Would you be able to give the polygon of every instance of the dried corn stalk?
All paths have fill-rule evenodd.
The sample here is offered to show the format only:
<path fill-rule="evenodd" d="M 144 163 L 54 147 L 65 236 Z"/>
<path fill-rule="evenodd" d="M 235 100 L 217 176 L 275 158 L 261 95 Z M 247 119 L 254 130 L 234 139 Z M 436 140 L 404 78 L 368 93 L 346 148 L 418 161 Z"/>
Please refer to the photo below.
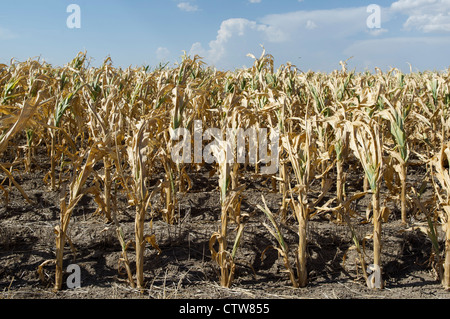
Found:
<path fill-rule="evenodd" d="M 382 175 L 383 162 L 382 155 L 381 141 L 379 129 L 379 125 L 374 119 L 366 117 L 366 115 L 362 113 L 359 119 L 355 121 L 348 122 L 350 135 L 350 146 L 355 156 L 360 160 L 366 175 L 372 194 L 372 207 L 373 235 L 373 241 L 374 259 L 373 264 L 381 269 L 381 241 L 382 219 L 380 204 L 380 183 Z M 381 279 L 376 281 L 382 283 Z M 382 285 L 375 287 L 382 288 Z M 381 276 L 381 272 L 377 273 Z"/>
<path fill-rule="evenodd" d="M 388 106 L 388 108 L 380 112 L 380 116 L 388 119 L 391 133 L 396 143 L 395 149 L 391 152 L 391 156 L 397 160 L 398 164 L 393 166 L 396 172 L 397 172 L 400 178 L 401 186 L 401 193 L 400 197 L 401 205 L 401 217 L 403 224 L 407 224 L 406 190 L 407 186 L 406 184 L 408 163 L 409 154 L 409 150 L 406 131 L 405 130 L 405 122 L 409 112 L 410 108 L 403 105 L 401 101 L 397 101 L 394 106 L 390 103 L 384 95 L 381 96 Z"/>
<path fill-rule="evenodd" d="M 307 197 L 312 170 L 313 156 L 312 152 L 311 133 L 311 124 L 305 118 L 305 128 L 304 133 L 290 137 L 286 135 L 282 137 L 282 145 L 288 155 L 297 183 L 293 190 L 290 188 L 291 205 L 293 209 L 295 217 L 298 223 L 298 233 L 299 239 L 296 258 L 298 274 L 298 287 L 305 287 L 308 282 L 307 257 L 307 229 L 310 211 L 310 205 Z"/>
<path fill-rule="evenodd" d="M 62 286 L 63 258 L 64 247 L 67 239 L 67 232 L 71 215 L 76 205 L 85 194 L 92 192 L 90 188 L 85 185 L 88 178 L 92 174 L 94 164 L 105 155 L 94 145 L 87 153 L 85 165 L 80 166 L 83 159 L 81 156 L 77 162 L 78 164 L 74 171 L 80 170 L 79 175 L 75 175 L 70 185 L 69 194 L 64 194 L 60 202 L 60 221 L 59 225 L 55 227 L 56 241 L 56 262 L 55 285 L 55 290 L 60 290 Z"/>
<path fill-rule="evenodd" d="M 244 225 L 241 218 L 241 211 L 240 207 L 242 198 L 240 195 L 246 186 L 241 186 L 236 189 L 229 191 L 231 168 L 232 164 L 227 161 L 227 152 L 231 151 L 231 145 L 225 141 L 218 140 L 211 145 L 211 150 L 219 166 L 219 184 L 220 194 L 221 212 L 220 227 L 219 231 L 214 233 L 210 239 L 209 246 L 213 260 L 220 266 L 220 283 L 222 287 L 230 287 L 233 281 L 235 272 L 235 264 L 234 260 L 237 249 L 241 239 Z M 230 217 L 237 223 L 238 230 L 231 254 L 228 250 L 228 224 Z M 218 251 L 213 247 L 218 242 Z"/>
<path fill-rule="evenodd" d="M 443 271 L 441 280 L 443 285 L 446 290 L 450 290 L 450 176 L 449 172 L 450 150 L 450 143 L 442 145 L 441 150 L 433 160 L 433 165 L 435 170 L 434 175 L 440 183 L 440 187 L 445 193 L 442 195 L 436 184 L 435 186 L 436 192 L 442 211 L 440 215 L 442 222 L 443 229 L 445 233 L 445 247 Z"/>

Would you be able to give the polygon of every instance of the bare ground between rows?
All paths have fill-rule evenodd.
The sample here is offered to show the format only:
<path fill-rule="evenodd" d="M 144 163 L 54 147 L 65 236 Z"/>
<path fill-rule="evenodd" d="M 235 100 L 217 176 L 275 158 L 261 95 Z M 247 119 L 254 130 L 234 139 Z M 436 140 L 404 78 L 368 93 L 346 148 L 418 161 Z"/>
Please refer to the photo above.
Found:
<path fill-rule="evenodd" d="M 55 257 L 55 240 L 54 227 L 59 223 L 59 191 L 52 192 L 43 182 L 44 170 L 16 175 L 17 180 L 34 203 L 28 204 L 16 189 L 9 190 L 9 203 L 0 205 L 0 298 L 90 299 L 105 298 L 161 298 L 194 299 L 241 298 L 275 299 L 282 298 L 347 299 L 450 298 L 450 293 L 444 291 L 429 263 L 431 243 L 421 232 L 403 232 L 396 202 L 387 202 L 392 212 L 389 223 L 383 224 L 382 242 L 383 277 L 385 281 L 385 290 L 371 290 L 367 288 L 356 263 L 356 256 L 348 227 L 330 222 L 325 214 L 314 215 L 308 227 L 308 250 L 309 286 L 301 289 L 292 288 L 282 262 L 275 250 L 268 250 L 262 260 L 261 254 L 267 247 L 277 243 L 264 226 L 265 216 L 256 206 L 262 203 L 261 195 L 265 196 L 268 206 L 274 213 L 278 211 L 281 199 L 280 194 L 270 191 L 272 185 L 268 180 L 249 177 L 240 181 L 247 185 L 242 204 L 242 211 L 250 214 L 237 255 L 235 281 L 229 290 L 218 285 L 218 268 L 211 260 L 209 241 L 212 234 L 219 229 L 220 212 L 217 179 L 208 177 L 208 171 L 192 173 L 193 187 L 188 193 L 179 195 L 178 220 L 175 225 L 167 225 L 156 215 L 150 229 L 150 216 L 146 226 L 147 232 L 156 236 L 161 253 L 149 246 L 145 253 L 145 268 L 146 288 L 143 293 L 130 288 L 124 273 L 118 271 L 121 249 L 112 224 L 107 224 L 102 216 L 95 216 L 96 204 L 86 195 L 78 205 L 72 217 L 69 235 L 76 251 L 66 247 L 64 266 L 75 263 L 81 267 L 81 288 L 71 290 L 66 288 L 59 292 L 52 291 L 54 266 L 44 267 L 46 281 L 42 283 L 36 271 L 42 262 Z M 134 227 L 134 209 L 127 207 L 125 197 L 118 196 L 117 204 L 119 220 L 128 239 L 133 239 Z M 353 205 L 359 215 L 354 218 L 356 230 L 361 238 L 371 233 L 372 225 L 362 223 L 370 194 Z M 296 223 L 291 217 L 282 229 L 286 240 L 294 251 L 297 242 Z M 357 175 L 347 181 L 347 192 L 359 191 L 363 184 Z M 410 170 L 410 182 L 420 185 L 423 171 Z M 366 240 L 366 261 L 371 262 L 371 240 Z M 157 195 L 152 203 L 156 213 L 160 209 Z M 131 248 L 128 253 L 134 271 L 134 252 Z M 230 225 L 230 246 L 234 238 L 234 227 Z M 324 201 L 332 197 L 333 189 Z M 311 196 L 318 196 L 317 190 Z M 314 186 L 318 190 L 318 180 Z"/>

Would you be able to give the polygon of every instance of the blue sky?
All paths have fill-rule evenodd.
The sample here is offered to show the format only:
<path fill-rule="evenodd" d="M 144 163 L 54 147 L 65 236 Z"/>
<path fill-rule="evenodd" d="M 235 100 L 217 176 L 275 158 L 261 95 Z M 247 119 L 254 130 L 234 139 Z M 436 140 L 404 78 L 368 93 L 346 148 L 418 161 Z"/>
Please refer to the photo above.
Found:
<path fill-rule="evenodd" d="M 413 70 L 444 70 L 450 66 L 450 0 L 399 0 L 395 1 L 379 0 L 364 1 L 312 0 L 85 0 L 23 0 L 19 3 L 11 1 L 2 3 L 0 14 L 0 63 L 9 63 L 12 57 L 21 62 L 30 57 L 39 57 L 54 65 L 63 65 L 70 61 L 78 52 L 86 50 L 94 66 L 100 65 L 109 55 L 116 67 L 140 66 L 145 65 L 155 66 L 160 62 L 179 63 L 184 50 L 192 56 L 198 54 L 210 65 L 229 70 L 252 65 L 252 60 L 247 54 L 261 55 L 263 44 L 267 53 L 274 55 L 276 66 L 290 62 L 303 71 L 313 70 L 329 72 L 340 67 L 339 62 L 352 57 L 348 62 L 349 68 L 359 71 L 397 67 L 408 73 L 411 65 Z M 81 28 L 68 28 L 66 21 L 71 14 L 66 11 L 69 4 L 77 4 L 80 9 Z M 370 29 L 367 22 L 372 13 L 366 10 L 373 3 L 380 8 L 380 27 Z"/>

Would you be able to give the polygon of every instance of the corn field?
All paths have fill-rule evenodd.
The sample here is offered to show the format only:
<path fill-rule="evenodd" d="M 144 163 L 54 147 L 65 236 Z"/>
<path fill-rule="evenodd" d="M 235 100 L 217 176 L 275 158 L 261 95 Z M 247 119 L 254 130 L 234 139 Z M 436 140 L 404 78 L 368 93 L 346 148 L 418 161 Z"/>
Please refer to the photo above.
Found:
<path fill-rule="evenodd" d="M 41 253 L 42 243 L 36 246 L 31 280 L 41 289 L 65 290 L 66 268 L 71 263 L 82 263 L 77 252 L 81 234 L 88 242 L 89 233 L 82 230 L 87 220 L 97 224 L 115 251 L 114 271 L 121 285 L 143 292 L 156 288 L 155 275 L 165 250 L 175 247 L 201 257 L 203 266 L 214 270 L 207 279 L 225 289 L 240 287 L 243 273 L 254 279 L 271 257 L 279 277 L 274 284 L 300 291 L 317 283 L 319 274 L 340 272 L 371 291 L 383 292 L 395 275 L 391 267 L 399 262 L 405 268 L 418 257 L 391 256 L 384 237 L 386 228 L 395 230 L 404 245 L 413 236 L 416 247 L 426 247 L 421 256 L 421 266 L 432 274 L 444 292 L 450 288 L 450 181 L 449 169 L 450 147 L 450 74 L 446 72 L 402 72 L 397 69 L 359 73 L 347 69 L 346 61 L 333 73 L 304 72 L 289 63 L 274 69 L 274 57 L 264 51 L 260 57 L 249 55 L 254 61 L 252 68 L 223 72 L 207 66 L 199 56 L 185 56 L 174 66 L 115 68 L 110 57 L 99 67 L 90 67 L 86 52 L 81 52 L 67 65 L 59 68 L 38 60 L 0 64 L 0 223 L 0 259 L 6 260 L 15 246 L 11 223 L 38 242 L 39 233 L 29 223 L 41 217 L 25 213 L 44 207 L 42 195 L 52 199 L 50 217 L 42 223 L 51 228 L 51 235 Z M 256 161 L 251 161 L 248 151 L 243 162 L 219 160 L 221 151 L 235 159 L 239 154 L 221 137 L 240 129 L 253 129 L 266 139 L 276 130 L 279 136 L 277 147 L 253 153 Z M 216 128 L 219 136 L 210 136 L 199 144 L 202 149 L 209 149 L 216 161 L 174 161 L 173 156 L 179 140 L 174 139 L 174 131 L 181 128 L 189 131 L 187 142 L 195 145 L 194 137 L 200 120 L 203 128 Z M 318 228 L 335 230 L 333 262 L 320 257 L 320 248 L 329 245 L 313 235 Z M 20 276 L 20 264 L 13 268 L 4 263 L 0 278 L 5 293 Z M 194 244 L 195 228 L 184 229 L 188 218 L 213 226 L 202 230 L 202 244 Z M 261 173 L 265 157 L 276 158 L 277 170 L 268 174 Z M 184 240 L 163 241 L 166 230 Z M 206 201 L 211 205 L 202 210 L 197 207 Z M 96 257 L 102 254 L 102 245 L 97 245 Z M 189 285 L 192 280 L 180 280 L 178 284 Z M 256 136 L 248 135 L 246 146 Z M 34 187 L 26 182 L 34 177 Z M 252 232 L 258 232 L 258 239 L 251 237 Z M 243 251 L 260 243 L 257 249 Z M 133 227 L 124 225 L 131 218 Z"/>

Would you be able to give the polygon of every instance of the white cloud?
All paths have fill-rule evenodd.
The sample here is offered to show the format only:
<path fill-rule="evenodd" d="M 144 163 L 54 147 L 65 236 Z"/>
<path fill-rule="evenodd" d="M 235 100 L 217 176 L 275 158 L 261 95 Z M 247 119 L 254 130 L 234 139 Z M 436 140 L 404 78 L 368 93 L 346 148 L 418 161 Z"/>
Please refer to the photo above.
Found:
<path fill-rule="evenodd" d="M 441 14 L 435 15 L 428 15 L 416 15 L 410 16 L 404 25 L 406 29 L 416 28 L 426 33 L 433 32 L 440 32 L 438 31 L 450 32 L 450 16 Z"/>
<path fill-rule="evenodd" d="M 156 51 L 156 56 L 159 61 L 166 61 L 169 57 L 170 53 L 169 49 L 168 49 L 164 47 L 158 47 L 158 49 Z"/>
<path fill-rule="evenodd" d="M 188 12 L 194 12 L 199 10 L 198 6 L 192 4 L 188 2 L 180 2 L 177 6 L 180 10 Z"/>
<path fill-rule="evenodd" d="M 367 68 L 373 70 L 375 66 L 385 69 L 392 67 L 397 67 L 405 72 L 409 72 L 409 62 L 412 65 L 413 71 L 417 69 L 422 70 L 432 69 L 442 70 L 448 68 L 450 64 L 447 57 L 447 53 L 450 46 L 450 38 L 442 36 L 440 37 L 398 37 L 358 41 L 348 46 L 343 52 L 354 57 L 350 62 L 351 65 L 359 66 L 363 68 Z M 427 58 L 430 54 L 432 52 L 433 59 Z"/>
<path fill-rule="evenodd" d="M 189 55 L 198 55 L 204 57 L 206 56 L 207 52 L 203 47 L 201 43 L 199 42 L 195 42 L 191 47 L 190 52 L 189 50 Z"/>
<path fill-rule="evenodd" d="M 262 0 L 249 0 L 250 3 L 261 3 Z"/>
<path fill-rule="evenodd" d="M 313 22 L 315 21 L 309 20 L 308 20 L 306 24 L 306 29 L 311 30 L 316 29 L 317 27 L 317 25 Z"/>
<path fill-rule="evenodd" d="M 429 39 L 416 31 L 430 32 L 434 30 L 445 31 L 445 15 L 439 16 L 436 4 L 445 2 L 450 7 L 450 1 L 434 0 L 399 0 L 389 7 L 381 8 L 382 28 L 369 29 L 367 25 L 367 7 L 359 7 L 324 10 L 299 11 L 280 14 L 267 15 L 257 20 L 241 19 L 230 19 L 223 21 L 214 39 L 207 43 L 196 42 L 192 45 L 190 55 L 197 54 L 205 58 L 205 62 L 222 69 L 230 69 L 254 62 L 246 56 L 249 52 L 259 57 L 262 44 L 268 53 L 273 55 L 278 65 L 290 62 L 305 71 L 310 70 L 329 72 L 340 67 L 339 61 L 355 56 L 349 62 L 349 69 L 353 66 L 360 70 L 377 66 L 384 68 L 391 66 L 405 67 L 409 61 L 416 68 L 428 69 L 435 65 L 444 68 L 448 60 L 446 54 L 450 49 L 450 37 L 434 37 Z M 415 22 L 414 17 L 418 17 L 421 9 L 426 9 L 424 12 L 426 21 Z M 406 34 L 401 29 L 402 22 L 415 30 Z M 399 19 L 399 14 L 407 15 Z M 395 38 L 388 36 L 395 33 Z M 430 18 L 433 13 L 435 18 Z"/>
<path fill-rule="evenodd" d="M 436 32 L 450 32 L 450 0 L 401 0 L 394 2 L 391 6 L 391 10 L 394 12 L 401 13 L 409 16 L 403 25 L 405 29 L 409 30 L 416 29 L 425 33 Z"/>
<path fill-rule="evenodd" d="M 368 33 L 369 34 L 376 37 L 388 32 L 388 30 L 383 28 L 372 28 L 374 29 L 370 29 L 367 31 Z"/>
<path fill-rule="evenodd" d="M 261 19 L 261 22 L 278 29 L 284 33 L 289 35 L 291 39 L 308 37 L 312 34 L 305 32 L 305 29 L 309 31 L 314 30 L 321 32 L 324 37 L 345 37 L 362 32 L 366 29 L 366 23 L 367 15 L 365 6 L 360 8 L 354 8 L 325 10 L 299 11 L 282 14 L 275 14 L 269 15 Z"/>
<path fill-rule="evenodd" d="M 330 67 L 330 63 L 339 65 L 339 59 L 349 57 L 332 57 L 350 43 L 348 39 L 359 34 L 364 35 L 368 33 L 366 24 L 367 14 L 365 7 L 329 10 L 301 11 L 282 14 L 268 15 L 257 21 L 246 19 L 229 19 L 222 22 L 215 39 L 211 41 L 205 46 L 199 42 L 193 44 L 190 51 L 191 55 L 197 54 L 205 58 L 206 62 L 226 69 L 249 63 L 247 55 L 249 53 L 259 56 L 261 49 L 260 44 L 279 61 L 286 64 L 287 60 L 295 64 L 301 55 L 301 61 L 307 61 L 319 65 L 317 59 L 323 59 L 322 68 Z M 294 54 L 294 61 L 291 60 Z"/>
<path fill-rule="evenodd" d="M 434 7 L 434 9 L 443 5 L 448 5 L 450 4 L 448 0 L 399 0 L 393 3 L 392 2 L 391 8 L 395 10 L 410 12 L 419 12 L 425 7 Z"/>
<path fill-rule="evenodd" d="M 204 57 L 214 64 L 227 59 L 229 60 L 230 56 L 238 56 L 245 57 L 248 52 L 243 51 L 246 50 L 250 50 L 253 46 L 258 45 L 261 41 L 266 42 L 278 42 L 286 40 L 285 35 L 273 26 L 258 23 L 247 19 L 239 18 L 234 18 L 223 21 L 217 33 L 216 39 L 209 42 L 208 49 L 206 49 L 198 42 L 193 44 L 190 51 L 190 55 L 197 54 Z"/>

